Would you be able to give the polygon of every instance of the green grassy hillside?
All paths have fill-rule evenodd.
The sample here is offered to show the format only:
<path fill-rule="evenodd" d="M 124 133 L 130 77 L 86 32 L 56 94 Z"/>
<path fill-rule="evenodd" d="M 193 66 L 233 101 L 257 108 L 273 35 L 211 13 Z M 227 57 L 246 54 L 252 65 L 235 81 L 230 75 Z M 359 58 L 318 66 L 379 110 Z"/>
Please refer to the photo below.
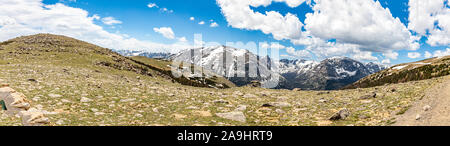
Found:
<path fill-rule="evenodd" d="M 371 75 L 360 80 L 344 88 L 345 89 L 363 88 L 379 86 L 389 84 L 403 83 L 411 81 L 415 81 L 429 79 L 444 76 L 450 75 L 450 56 L 443 57 L 437 57 L 416 62 L 401 64 L 394 66 L 390 68 Z"/>
<path fill-rule="evenodd" d="M 207 70 L 205 70 L 200 67 L 189 64 L 184 63 L 181 67 L 185 66 L 190 67 L 194 69 L 200 69 L 195 71 L 200 72 L 202 72 L 202 77 L 200 78 L 190 78 L 190 80 L 197 80 L 203 82 L 208 85 L 210 85 L 213 87 L 228 88 L 232 87 L 236 87 L 237 86 L 225 78 L 221 76 L 211 72 Z M 169 76 L 173 76 L 172 73 L 172 62 L 170 61 L 154 59 L 149 58 L 142 56 L 135 56 L 130 58 L 132 60 L 136 62 L 144 65 L 165 75 Z M 183 80 L 172 77 L 173 78 L 179 82 L 184 82 L 187 78 Z M 192 73 L 185 72 L 183 75 L 185 77 L 190 76 L 188 75 Z M 191 71 L 195 72 L 194 70 Z"/>

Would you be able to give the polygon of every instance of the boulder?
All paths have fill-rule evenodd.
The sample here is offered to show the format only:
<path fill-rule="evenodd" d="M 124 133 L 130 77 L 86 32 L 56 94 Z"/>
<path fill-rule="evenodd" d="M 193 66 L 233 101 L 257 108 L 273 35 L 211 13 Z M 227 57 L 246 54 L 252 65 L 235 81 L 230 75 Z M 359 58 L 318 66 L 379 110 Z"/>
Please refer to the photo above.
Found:
<path fill-rule="evenodd" d="M 25 126 L 40 126 L 49 123 L 49 119 L 45 117 L 44 112 L 34 108 L 30 108 L 30 102 L 27 100 L 25 95 L 21 93 L 17 92 L 13 89 L 9 87 L 1 85 L 0 90 L 0 100 L 5 107 L 6 109 L 6 114 L 10 115 L 11 116 L 18 116 L 22 118 L 22 124 Z"/>
<path fill-rule="evenodd" d="M 342 120 L 346 118 L 350 115 L 350 113 L 347 109 L 343 109 L 338 112 L 332 115 L 332 116 L 328 119 L 333 121 Z"/>
<path fill-rule="evenodd" d="M 46 118 L 42 112 L 34 108 L 31 109 L 27 111 L 24 111 L 20 112 L 20 114 L 22 118 L 22 124 L 25 126 L 41 126 L 50 123 L 50 121 L 47 117 Z"/>
<path fill-rule="evenodd" d="M 29 101 L 26 98 L 22 93 L 17 92 L 13 89 L 8 87 L 3 87 L 5 88 L 0 88 L 0 101 L 4 101 L 7 111 L 5 112 L 9 115 L 15 115 L 22 111 L 25 111 L 29 109 L 30 107 Z"/>

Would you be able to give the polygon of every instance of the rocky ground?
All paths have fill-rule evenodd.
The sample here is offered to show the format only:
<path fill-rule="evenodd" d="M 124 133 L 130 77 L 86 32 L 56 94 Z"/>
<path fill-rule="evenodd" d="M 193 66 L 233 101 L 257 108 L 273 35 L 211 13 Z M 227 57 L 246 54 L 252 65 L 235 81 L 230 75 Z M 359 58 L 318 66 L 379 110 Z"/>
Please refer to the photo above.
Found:
<path fill-rule="evenodd" d="M 357 126 L 370 125 L 393 125 L 396 121 L 396 117 L 403 114 L 418 101 L 424 98 L 428 90 L 447 81 L 447 77 L 360 89 L 328 91 L 276 90 L 248 87 L 236 87 L 225 89 L 204 88 L 181 85 L 151 69 L 146 68 L 106 49 L 62 36 L 54 36 L 45 34 L 15 39 L 0 43 L 0 80 L 7 83 L 12 88 L 26 96 L 26 100 L 30 102 L 30 106 L 45 114 L 48 119 L 50 126 L 69 125 L 74 126 L 91 126 L 135 125 L 154 126 L 177 125 L 197 126 L 204 125 L 240 125 L 245 126 L 262 125 L 304 126 L 315 125 L 353 125 Z M 4 111 L 0 110 L 0 125 L 22 125 L 20 117 L 8 116 Z"/>
<path fill-rule="evenodd" d="M 397 121 L 394 125 L 401 126 L 430 126 L 428 125 L 437 126 L 446 126 L 450 125 L 450 115 L 449 111 L 450 97 L 450 76 L 447 76 L 442 84 L 440 84 L 429 89 L 425 94 L 424 98 L 415 102 L 411 108 L 404 114 L 397 117 Z"/>
<path fill-rule="evenodd" d="M 23 62 L 0 64 L 1 71 L 0 78 L 9 83 L 11 87 L 25 94 L 31 102 L 32 106 L 44 111 L 51 121 L 50 125 L 389 125 L 395 123 L 395 115 L 401 114 L 411 107 L 412 103 L 424 97 L 424 92 L 427 88 L 443 82 L 442 78 L 362 89 L 335 91 L 304 91 L 274 90 L 248 87 L 225 89 L 200 88 L 185 86 L 167 81 L 157 77 L 142 76 L 133 72 L 114 70 L 107 68 L 94 68 L 63 64 L 57 65 L 49 63 L 53 59 L 49 57 L 49 62 Z M 10 117 L 2 113 L 0 125 L 21 125 L 19 118 Z M 328 119 L 340 111 L 341 114 L 335 115 L 334 121 Z"/>

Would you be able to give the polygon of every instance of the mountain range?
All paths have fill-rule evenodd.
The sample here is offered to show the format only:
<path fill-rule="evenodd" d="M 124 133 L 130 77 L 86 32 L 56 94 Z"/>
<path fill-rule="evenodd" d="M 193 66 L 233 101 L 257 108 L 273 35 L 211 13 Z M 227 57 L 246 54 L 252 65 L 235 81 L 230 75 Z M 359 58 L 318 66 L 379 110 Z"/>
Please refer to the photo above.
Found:
<path fill-rule="evenodd" d="M 449 57 L 439 57 L 412 63 L 400 64 L 368 76 L 353 84 L 358 89 L 323 91 L 274 90 L 249 86 L 237 87 L 218 73 L 205 73 L 206 78 L 198 78 L 190 76 L 185 71 L 180 79 L 171 75 L 174 60 L 153 59 L 146 57 L 127 57 L 101 47 L 68 37 L 48 34 L 39 34 L 15 38 L 0 43 L 0 97 L 6 92 L 12 93 L 14 90 L 2 90 L 6 87 L 17 91 L 27 107 L 29 112 L 40 113 L 47 119 L 41 121 L 50 126 L 122 126 L 126 125 L 141 126 L 263 126 L 343 126 L 347 125 L 366 126 L 392 125 L 398 121 L 398 125 L 412 125 L 408 122 L 425 122 L 432 117 L 432 121 L 442 122 L 449 114 L 441 114 L 448 105 L 448 92 L 450 88 L 450 76 L 441 77 L 449 74 Z M 302 77 L 310 82 L 317 81 L 317 85 L 325 87 L 333 81 L 350 80 L 378 70 L 371 64 L 366 64 L 342 57 L 330 58 L 320 62 L 300 60 L 281 60 L 277 62 L 267 57 L 258 57 L 245 50 L 221 46 L 202 48 L 207 53 L 196 59 L 209 58 L 212 63 L 220 53 L 248 56 L 244 63 L 260 62 L 275 62 L 275 66 L 261 67 L 261 71 L 274 71 L 281 76 L 281 83 L 293 82 L 297 75 L 324 76 L 310 79 Z M 0 112 L 0 125 L 26 125 L 27 120 L 4 114 L 4 108 Z M 263 82 L 271 78 L 260 72 L 250 73 L 248 75 L 262 75 Z M 186 63 L 181 68 L 191 68 L 208 69 Z M 423 78 L 435 78 L 426 80 L 407 82 Z M 6 104 L 6 111 L 11 110 L 11 104 Z M 449 125 L 438 123 L 424 124 L 427 125 Z M 172 54 L 171 58 L 183 54 Z M 290 72 L 292 77 L 285 76 Z M 224 71 L 225 74 L 233 71 Z"/>

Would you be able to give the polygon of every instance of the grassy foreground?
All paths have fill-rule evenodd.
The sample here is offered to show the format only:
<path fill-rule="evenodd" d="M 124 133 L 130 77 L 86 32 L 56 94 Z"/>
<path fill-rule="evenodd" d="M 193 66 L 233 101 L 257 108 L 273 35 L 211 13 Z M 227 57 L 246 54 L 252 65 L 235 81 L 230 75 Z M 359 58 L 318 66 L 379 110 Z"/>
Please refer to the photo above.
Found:
<path fill-rule="evenodd" d="M 36 49 L 27 50 L 26 45 L 18 43 L 0 44 L 0 78 L 10 84 L 11 87 L 25 94 L 33 107 L 46 111 L 46 115 L 50 118 L 52 126 L 65 125 L 78 126 L 103 125 L 107 126 L 120 125 L 140 125 L 153 126 L 176 125 L 263 125 L 284 125 L 289 126 L 308 125 L 389 125 L 395 122 L 394 116 L 405 112 L 413 102 L 422 98 L 426 89 L 443 81 L 447 77 L 361 89 L 330 91 L 302 91 L 276 90 L 246 87 L 236 87 L 225 89 L 202 88 L 182 85 L 162 76 L 158 76 L 155 71 L 149 70 L 145 73 L 153 75 L 142 74 L 132 70 L 114 68 L 98 64 L 98 62 L 111 60 L 110 56 L 102 54 L 85 52 L 76 54 L 72 51 L 48 51 Z M 5 116 L 4 111 L 0 111 L 0 125 L 22 125 L 19 118 Z M 346 108 L 350 114 L 347 118 L 335 121 L 327 120 L 335 113 Z M 242 113 L 245 117 L 239 116 L 224 117 L 222 113 L 231 113 Z M 376 98 L 360 98 L 366 95 L 371 95 L 376 92 Z"/>

